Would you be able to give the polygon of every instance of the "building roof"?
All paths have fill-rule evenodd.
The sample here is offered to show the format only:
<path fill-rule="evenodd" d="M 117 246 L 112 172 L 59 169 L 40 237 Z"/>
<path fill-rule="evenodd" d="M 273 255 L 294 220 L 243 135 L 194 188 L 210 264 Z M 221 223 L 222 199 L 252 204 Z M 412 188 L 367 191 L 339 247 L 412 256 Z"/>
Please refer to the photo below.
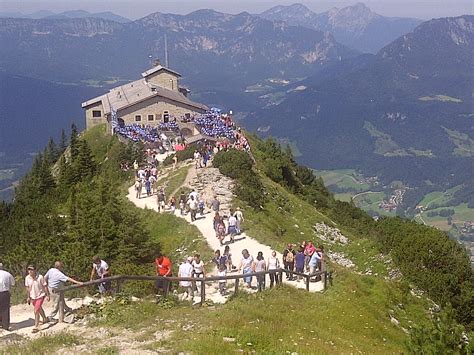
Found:
<path fill-rule="evenodd" d="M 82 103 L 83 108 L 101 101 L 104 108 L 104 114 L 108 114 L 113 110 L 111 109 L 120 110 L 126 108 L 153 97 L 158 96 L 183 104 L 188 105 L 202 110 L 206 110 L 209 108 L 202 104 L 194 102 L 190 100 L 180 92 L 166 89 L 148 82 L 144 79 L 140 79 L 112 89 L 108 93 L 89 100 Z"/>
<path fill-rule="evenodd" d="M 141 74 L 144 78 L 159 71 L 163 70 L 173 74 L 179 77 L 181 77 L 181 74 L 166 67 L 160 66 L 162 65 L 158 65 L 146 71 Z"/>

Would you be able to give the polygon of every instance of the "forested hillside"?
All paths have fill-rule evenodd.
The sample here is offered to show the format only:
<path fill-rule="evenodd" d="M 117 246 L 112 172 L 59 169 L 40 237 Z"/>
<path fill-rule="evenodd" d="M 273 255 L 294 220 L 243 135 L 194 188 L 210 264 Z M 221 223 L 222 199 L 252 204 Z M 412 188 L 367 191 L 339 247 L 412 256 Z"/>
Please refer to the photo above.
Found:
<path fill-rule="evenodd" d="M 296 309 L 295 317 L 302 317 L 309 312 L 325 330 L 318 333 L 326 351 L 344 352 L 355 346 L 367 353 L 386 348 L 389 352 L 400 351 L 406 346 L 412 353 L 429 352 L 441 349 L 469 353 L 468 344 L 473 325 L 474 294 L 473 273 L 464 250 L 441 231 L 398 218 L 384 218 L 377 222 L 352 204 L 337 201 L 310 169 L 296 163 L 290 149 L 283 149 L 273 140 L 262 140 L 250 135 L 252 158 L 246 152 L 234 150 L 222 151 L 214 157 L 213 165 L 235 181 L 236 204 L 245 208 L 247 231 L 260 240 L 282 249 L 287 242 L 311 237 L 314 225 L 318 222 L 341 229 L 351 240 L 344 252 L 357 264 L 352 270 L 338 264 L 330 252 L 342 251 L 327 240 L 329 269 L 333 272 L 334 286 L 322 295 L 294 294 L 299 291 L 287 288 L 266 291 L 261 295 L 240 295 L 217 308 L 223 318 L 212 317 L 206 308 L 190 311 L 188 306 L 170 302 L 171 312 L 159 309 L 173 319 L 178 314 L 184 314 L 191 319 L 201 319 L 202 331 L 195 331 L 195 338 L 183 340 L 176 332 L 166 343 L 153 345 L 207 352 L 217 348 L 229 334 L 256 351 L 276 351 L 275 328 L 281 328 L 293 337 L 300 337 L 300 330 L 283 323 L 280 317 L 269 317 L 266 305 L 283 315 L 290 305 Z M 56 258 L 66 260 L 68 274 L 83 280 L 89 272 L 91 255 L 103 254 L 114 267 L 114 273 L 148 274 L 154 256 L 162 247 L 150 232 L 149 221 L 144 224 L 143 214 L 123 199 L 124 187 L 132 172 L 120 171 L 121 163 L 142 159 L 143 147 L 138 144 L 122 144 L 114 137 L 106 136 L 102 126 L 80 135 L 73 126 L 71 137 L 55 145 L 51 140 L 18 188 L 16 200 L 11 204 L 2 203 L 0 214 L 0 252 L 6 268 L 21 276 L 27 264 L 36 262 L 41 269 L 47 269 Z M 120 301 L 101 310 L 99 325 L 140 329 L 157 321 L 156 306 L 145 302 L 129 306 Z M 387 258 L 391 259 L 392 267 L 400 271 L 400 276 L 394 277 L 387 272 Z M 265 319 L 256 338 L 253 322 L 255 318 Z M 238 343 L 222 345 L 229 351 L 238 349 Z M 135 287 L 132 294 L 142 296 L 143 290 Z M 302 349 L 309 352 L 313 349 L 308 342 Z M 393 325 L 395 317 L 400 318 L 401 326 Z M 172 241 L 187 237 L 177 233 Z M 170 225 L 161 218 L 155 228 L 163 224 Z M 308 303 L 318 306 L 307 310 Z M 245 315 L 233 320 L 240 311 Z"/>

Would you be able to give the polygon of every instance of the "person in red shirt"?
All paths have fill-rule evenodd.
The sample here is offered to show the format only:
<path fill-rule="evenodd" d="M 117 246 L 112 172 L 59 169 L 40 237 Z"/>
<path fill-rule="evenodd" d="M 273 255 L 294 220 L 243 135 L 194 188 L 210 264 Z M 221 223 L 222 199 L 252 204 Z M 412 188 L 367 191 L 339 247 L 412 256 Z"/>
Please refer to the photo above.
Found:
<path fill-rule="evenodd" d="M 155 259 L 156 271 L 157 276 L 169 277 L 172 276 L 172 264 L 169 258 L 160 253 L 159 252 L 157 258 Z M 168 280 L 158 279 L 156 282 L 156 286 L 159 292 L 161 290 L 165 295 L 169 292 L 171 284 Z"/>

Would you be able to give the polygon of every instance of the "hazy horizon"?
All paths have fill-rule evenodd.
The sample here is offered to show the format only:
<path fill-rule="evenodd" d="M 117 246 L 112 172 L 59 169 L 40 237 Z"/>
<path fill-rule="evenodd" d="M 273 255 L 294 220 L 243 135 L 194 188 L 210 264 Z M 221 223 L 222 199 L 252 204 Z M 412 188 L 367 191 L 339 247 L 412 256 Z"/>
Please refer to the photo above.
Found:
<path fill-rule="evenodd" d="M 259 13 L 277 5 L 289 5 L 295 3 L 301 3 L 316 12 L 323 12 L 335 7 L 340 8 L 362 2 L 366 4 L 371 10 L 381 15 L 393 17 L 412 17 L 426 20 L 432 18 L 464 15 L 473 13 L 473 6 L 471 1 L 463 0 L 458 1 L 440 0 L 418 1 L 414 2 L 409 0 L 379 0 L 357 1 L 325 1 L 305 0 L 301 1 L 289 0 L 274 1 L 268 0 L 246 0 L 235 2 L 216 0 L 193 1 L 189 0 L 164 0 L 160 1 L 142 0 L 133 1 L 113 0 L 91 0 L 81 1 L 77 0 L 51 1 L 32 0 L 22 1 L 0 0 L 0 12 L 19 12 L 27 14 L 42 10 L 48 10 L 56 13 L 73 10 L 85 10 L 91 12 L 100 12 L 109 11 L 128 18 L 134 20 L 155 12 L 186 14 L 195 10 L 208 8 L 227 13 L 239 13 L 245 11 L 252 13 Z"/>

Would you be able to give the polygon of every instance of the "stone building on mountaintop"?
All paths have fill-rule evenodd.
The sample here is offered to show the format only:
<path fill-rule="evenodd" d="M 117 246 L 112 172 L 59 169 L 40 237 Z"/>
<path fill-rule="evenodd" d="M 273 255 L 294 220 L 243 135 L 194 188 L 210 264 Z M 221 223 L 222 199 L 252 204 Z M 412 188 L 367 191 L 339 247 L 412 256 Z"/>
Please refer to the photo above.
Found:
<path fill-rule="evenodd" d="M 100 124 L 106 123 L 109 130 L 111 126 L 112 111 L 116 110 L 117 124 L 126 124 L 155 125 L 161 122 L 168 122 L 171 118 L 190 117 L 195 114 L 203 113 L 208 110 L 207 106 L 192 101 L 187 97 L 189 90 L 179 86 L 180 74 L 160 64 L 157 59 L 154 67 L 142 73 L 141 79 L 113 88 L 107 93 L 82 103 L 82 108 L 85 108 L 86 130 Z"/>

